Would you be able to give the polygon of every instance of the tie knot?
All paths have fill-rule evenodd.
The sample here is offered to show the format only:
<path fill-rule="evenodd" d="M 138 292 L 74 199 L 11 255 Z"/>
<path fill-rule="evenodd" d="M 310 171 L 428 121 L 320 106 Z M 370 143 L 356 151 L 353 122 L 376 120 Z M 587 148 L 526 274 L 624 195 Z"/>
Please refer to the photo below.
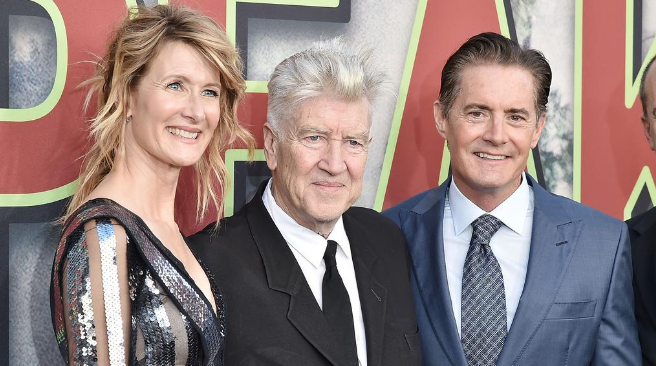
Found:
<path fill-rule="evenodd" d="M 327 268 L 331 267 L 336 265 L 336 260 L 335 258 L 337 246 L 337 242 L 336 242 L 332 240 L 328 240 L 326 250 L 323 257 Z"/>
<path fill-rule="evenodd" d="M 496 233 L 503 224 L 500 220 L 493 216 L 489 214 L 483 214 L 471 223 L 473 228 L 471 243 L 475 243 L 480 245 L 485 244 L 489 244 L 492 236 Z"/>

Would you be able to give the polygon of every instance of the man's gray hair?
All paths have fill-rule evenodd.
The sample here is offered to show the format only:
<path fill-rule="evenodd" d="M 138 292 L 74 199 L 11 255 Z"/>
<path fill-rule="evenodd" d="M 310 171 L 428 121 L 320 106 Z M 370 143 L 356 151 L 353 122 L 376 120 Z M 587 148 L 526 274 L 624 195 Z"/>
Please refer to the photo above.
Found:
<path fill-rule="evenodd" d="M 365 97 L 368 101 L 370 106 L 369 113 L 371 118 L 371 106 L 387 82 L 387 74 L 376 67 L 373 62 L 371 49 L 362 49 L 357 52 L 351 52 L 340 38 L 335 38 L 315 43 L 313 47 L 291 56 L 280 63 L 275 69 L 268 84 L 269 97 L 268 102 L 267 119 L 274 133 L 279 137 L 283 129 L 283 124 L 295 117 L 296 110 L 303 102 L 312 98 L 324 95 L 347 101 L 358 101 Z"/>

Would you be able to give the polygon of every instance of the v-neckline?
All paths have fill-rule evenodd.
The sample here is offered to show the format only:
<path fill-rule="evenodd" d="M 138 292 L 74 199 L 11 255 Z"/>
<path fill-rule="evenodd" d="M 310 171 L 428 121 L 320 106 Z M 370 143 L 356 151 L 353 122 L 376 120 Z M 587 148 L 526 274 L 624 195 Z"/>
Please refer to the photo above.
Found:
<path fill-rule="evenodd" d="M 187 239 L 181 231 L 180 234 L 195 260 L 199 263 L 201 269 L 205 275 L 210 286 L 210 292 L 215 301 L 216 310 L 205 294 L 198 286 L 195 281 L 188 272 L 183 264 L 161 241 L 152 231 L 142 218 L 133 212 L 112 199 L 104 197 L 100 197 L 98 198 L 90 199 L 83 204 L 78 211 L 82 209 L 86 206 L 98 202 L 104 202 L 118 207 L 127 213 L 138 223 L 140 227 L 143 227 L 146 234 L 160 251 L 161 250 L 186 279 L 207 305 L 212 311 L 214 318 L 218 319 L 218 303 L 216 303 L 216 297 L 212 290 L 212 286 L 209 275 L 203 268 L 196 255 L 189 246 Z"/>

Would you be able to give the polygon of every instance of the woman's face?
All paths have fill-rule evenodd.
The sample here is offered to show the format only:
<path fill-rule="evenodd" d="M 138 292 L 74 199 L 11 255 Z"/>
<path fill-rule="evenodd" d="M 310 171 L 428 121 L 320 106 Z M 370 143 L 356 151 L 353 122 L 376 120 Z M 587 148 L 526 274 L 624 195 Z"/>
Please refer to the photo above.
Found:
<path fill-rule="evenodd" d="M 208 145 L 218 124 L 221 113 L 220 93 L 221 89 L 219 72 L 197 51 L 193 47 L 178 41 L 171 41 L 162 45 L 157 56 L 152 60 L 139 84 L 131 93 L 128 114 L 130 120 L 126 127 L 126 155 L 143 157 L 148 162 L 163 163 L 172 167 L 181 167 L 195 164 L 201 157 Z"/>

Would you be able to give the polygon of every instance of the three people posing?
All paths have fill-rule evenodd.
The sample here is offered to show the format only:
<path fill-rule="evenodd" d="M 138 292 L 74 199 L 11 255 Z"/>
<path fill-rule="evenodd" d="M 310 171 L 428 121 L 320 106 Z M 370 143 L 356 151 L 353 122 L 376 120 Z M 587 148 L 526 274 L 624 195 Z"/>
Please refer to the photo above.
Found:
<path fill-rule="evenodd" d="M 80 186 L 71 203 L 53 268 L 53 321 L 62 354 L 69 363 L 132 364 L 319 365 L 420 365 L 433 365 L 640 365 L 640 351 L 633 312 L 630 251 L 626 227 L 621 222 L 584 206 L 546 192 L 524 171 L 531 148 L 537 145 L 545 120 L 552 71 L 542 54 L 491 32 L 473 37 L 453 54 L 443 69 L 440 96 L 434 106 L 436 127 L 450 149 L 452 177 L 439 187 L 423 193 L 385 212 L 390 219 L 369 209 L 350 207 L 360 195 L 375 101 L 385 83 L 385 75 L 374 66 L 369 52 L 352 52 L 337 40 L 320 43 L 279 63 L 270 80 L 267 119 L 263 129 L 265 154 L 273 178 L 262 183 L 251 201 L 234 216 L 219 221 L 185 240 L 173 220 L 175 194 L 180 168 L 193 165 L 197 172 L 199 220 L 209 205 L 222 207 L 215 184 L 224 185 L 229 178 L 219 154 L 238 138 L 253 147 L 252 137 L 237 123 L 236 108 L 245 90 L 239 57 L 219 27 L 208 18 L 185 8 L 158 6 L 152 9 L 140 8 L 136 16 L 124 22 L 90 83 L 98 98 L 98 114 L 91 124 L 94 143 L 83 167 Z"/>

